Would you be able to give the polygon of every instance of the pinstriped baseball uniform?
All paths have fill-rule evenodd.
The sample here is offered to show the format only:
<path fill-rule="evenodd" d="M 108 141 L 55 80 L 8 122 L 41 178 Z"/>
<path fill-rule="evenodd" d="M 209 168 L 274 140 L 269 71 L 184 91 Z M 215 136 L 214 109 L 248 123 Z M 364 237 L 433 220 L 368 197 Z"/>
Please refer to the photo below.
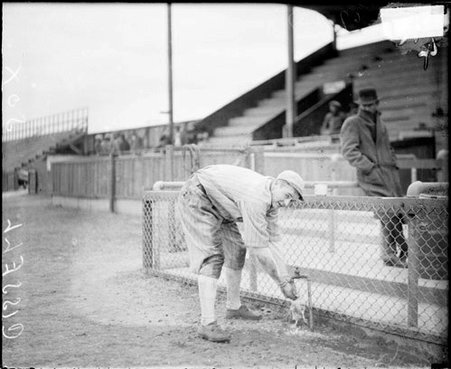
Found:
<path fill-rule="evenodd" d="M 197 171 L 187 180 L 180 193 L 177 204 L 180 219 L 184 232 L 190 255 L 190 263 L 193 271 L 207 276 L 219 278 L 223 264 L 232 269 L 242 269 L 245 260 L 246 247 L 268 247 L 270 243 L 277 242 L 280 238 L 277 225 L 277 209 L 271 209 L 271 197 L 270 186 L 274 178 L 264 176 L 250 169 L 229 165 L 211 165 Z M 243 222 L 244 231 L 242 237 L 235 222 Z"/>

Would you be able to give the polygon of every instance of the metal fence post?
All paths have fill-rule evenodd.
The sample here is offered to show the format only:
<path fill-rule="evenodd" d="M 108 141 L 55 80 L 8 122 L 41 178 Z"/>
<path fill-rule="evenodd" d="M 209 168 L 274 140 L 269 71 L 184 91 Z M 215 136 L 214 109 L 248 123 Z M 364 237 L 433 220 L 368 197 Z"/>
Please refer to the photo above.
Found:
<path fill-rule="evenodd" d="M 417 238 L 418 240 L 418 220 L 415 214 L 409 214 L 408 235 L 408 311 L 407 323 L 409 327 L 418 327 L 418 302 L 419 288 L 418 284 L 420 263 L 419 262 L 419 256 Z"/>
<path fill-rule="evenodd" d="M 152 211 L 153 211 L 152 201 L 148 199 L 144 199 L 143 202 L 143 255 L 143 265 L 144 269 L 151 269 L 153 265 L 153 215 Z"/>
<path fill-rule="evenodd" d="M 419 214 L 412 213 L 407 215 L 409 220 L 408 227 L 408 240 L 407 238 L 408 246 L 408 308 L 407 325 L 410 327 L 418 327 L 418 310 L 419 288 L 418 284 L 420 268 L 419 251 L 418 243 L 419 231 L 418 227 L 419 225 Z M 421 184 L 423 183 L 417 181 L 411 184 L 407 190 L 407 196 L 417 198 L 421 192 Z"/>
<path fill-rule="evenodd" d="M 110 201 L 109 206 L 110 212 L 114 213 L 115 211 L 115 202 L 116 182 L 116 156 L 118 156 L 114 153 L 110 154 L 111 163 L 111 167 L 110 186 Z"/>
<path fill-rule="evenodd" d="M 332 253 L 336 252 L 335 245 L 335 213 L 334 209 L 329 209 L 329 220 L 328 224 L 329 232 L 329 244 L 328 251 Z M 336 167 L 339 160 L 341 156 L 338 154 L 334 154 L 330 156 L 331 162 L 331 181 L 333 182 L 337 181 Z M 332 196 L 337 196 L 338 189 L 335 186 L 332 191 Z"/>

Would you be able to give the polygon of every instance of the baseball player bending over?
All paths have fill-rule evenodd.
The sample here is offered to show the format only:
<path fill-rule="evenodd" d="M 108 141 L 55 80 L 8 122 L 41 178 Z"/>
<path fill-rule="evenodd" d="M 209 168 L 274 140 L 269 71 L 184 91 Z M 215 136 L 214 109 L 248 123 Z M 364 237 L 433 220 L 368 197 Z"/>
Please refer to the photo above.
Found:
<path fill-rule="evenodd" d="M 215 312 L 215 304 L 218 280 L 224 265 L 227 290 L 226 319 L 237 318 L 255 320 L 261 319 L 261 315 L 251 311 L 240 302 L 240 283 L 247 249 L 254 254 L 264 269 L 279 285 L 284 296 L 293 300 L 297 298 L 294 284 L 287 267 L 276 245 L 280 238 L 277 225 L 278 208 L 286 207 L 293 201 L 303 201 L 304 180 L 294 171 L 284 171 L 275 178 L 264 176 L 252 170 L 232 165 L 211 165 L 196 171 L 185 183 L 178 198 L 177 205 L 189 252 L 191 270 L 198 274 L 198 281 L 201 315 L 201 323 L 198 330 L 199 337 L 215 342 L 223 342 L 230 341 L 230 335 L 217 324 Z M 237 227 L 237 222 L 243 222 L 244 230 L 242 236 Z"/>

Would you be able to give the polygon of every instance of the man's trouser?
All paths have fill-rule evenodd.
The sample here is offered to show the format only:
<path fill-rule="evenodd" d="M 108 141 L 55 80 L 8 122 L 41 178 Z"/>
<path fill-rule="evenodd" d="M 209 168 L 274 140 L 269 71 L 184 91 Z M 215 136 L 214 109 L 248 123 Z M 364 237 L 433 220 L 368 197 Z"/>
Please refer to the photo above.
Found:
<path fill-rule="evenodd" d="M 215 278 L 219 278 L 223 265 L 234 270 L 241 270 L 244 266 L 246 251 L 241 235 L 235 222 L 229 222 L 224 220 L 210 201 L 203 187 L 200 183 L 195 173 L 186 182 L 182 188 L 177 203 L 177 209 L 184 234 L 189 253 L 191 270 L 195 273 Z"/>
<path fill-rule="evenodd" d="M 395 214 L 391 213 L 392 214 L 386 213 L 388 214 L 378 215 L 382 225 L 382 229 L 383 239 L 381 250 L 381 256 L 384 261 L 392 260 L 397 257 L 398 246 L 400 252 L 399 256 L 403 258 L 407 257 L 408 250 L 408 246 L 403 233 L 403 224 L 402 215 Z"/>

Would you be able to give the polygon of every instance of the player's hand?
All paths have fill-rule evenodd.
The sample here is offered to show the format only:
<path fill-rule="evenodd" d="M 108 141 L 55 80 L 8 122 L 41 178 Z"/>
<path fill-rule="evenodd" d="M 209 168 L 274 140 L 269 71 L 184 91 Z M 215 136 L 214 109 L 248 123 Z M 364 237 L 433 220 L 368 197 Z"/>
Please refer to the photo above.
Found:
<path fill-rule="evenodd" d="M 291 299 L 291 300 L 295 300 L 298 298 L 295 285 L 294 280 L 290 278 L 287 278 L 279 284 L 281 290 L 285 297 Z"/>

